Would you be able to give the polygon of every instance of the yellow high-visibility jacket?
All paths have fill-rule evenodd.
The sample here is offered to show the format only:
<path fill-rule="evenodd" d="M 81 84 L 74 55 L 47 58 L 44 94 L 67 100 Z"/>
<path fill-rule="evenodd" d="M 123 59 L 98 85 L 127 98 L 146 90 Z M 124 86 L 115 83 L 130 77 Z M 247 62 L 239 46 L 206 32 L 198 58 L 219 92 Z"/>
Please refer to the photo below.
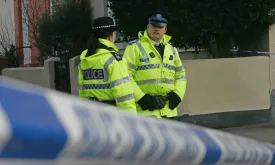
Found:
<path fill-rule="evenodd" d="M 164 35 L 161 41 L 165 46 L 163 60 L 162 60 L 161 56 L 152 43 L 146 31 L 138 33 L 138 39 L 137 39 L 128 43 L 123 56 L 128 62 L 128 67 L 132 84 L 133 84 L 135 100 L 136 102 L 146 94 L 155 95 L 161 95 L 165 96 L 172 91 L 176 93 L 182 100 L 184 96 L 186 89 L 187 81 L 185 75 L 185 71 L 178 53 L 177 49 L 169 43 L 172 36 Z M 177 116 L 177 109 L 171 110 L 168 106 L 168 101 L 163 109 L 151 111 L 147 110 L 142 110 L 140 106 L 136 103 L 137 107 L 137 112 L 142 115 L 149 116 L 155 116 L 161 118 L 162 116 L 171 117 Z"/>
<path fill-rule="evenodd" d="M 88 50 L 83 51 L 80 57 L 80 63 L 78 67 L 78 74 L 79 94 L 81 98 L 87 98 L 92 97 L 96 98 L 101 101 L 106 101 L 115 100 L 116 106 L 124 110 L 126 110 L 136 114 L 136 107 L 134 99 L 132 84 L 131 84 L 127 67 L 127 63 L 121 56 L 117 55 L 118 49 L 113 43 L 107 40 L 103 39 L 99 39 L 99 42 L 109 48 L 108 49 L 102 48 L 98 49 L 96 53 L 90 56 L 86 56 Z"/>

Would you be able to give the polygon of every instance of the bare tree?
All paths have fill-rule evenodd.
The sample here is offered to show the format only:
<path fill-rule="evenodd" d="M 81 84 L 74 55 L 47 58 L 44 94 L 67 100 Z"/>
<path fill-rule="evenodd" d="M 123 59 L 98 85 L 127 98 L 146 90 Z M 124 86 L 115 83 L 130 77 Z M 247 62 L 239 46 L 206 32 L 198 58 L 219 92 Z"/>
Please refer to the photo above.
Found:
<path fill-rule="evenodd" d="M 16 56 L 17 52 L 15 41 L 15 32 L 13 23 L 10 16 L 10 19 L 1 17 L 0 20 L 0 55 L 2 55 L 6 57 L 8 61 L 8 66 L 11 67 L 18 67 L 19 63 L 18 62 L 18 57 Z"/>
<path fill-rule="evenodd" d="M 8 9 L 4 10 L 2 14 L 0 16 L 0 55 L 5 55 L 9 50 L 11 46 L 11 45 L 15 45 L 15 28 L 11 13 L 12 12 Z M 8 7 L 9 2 L 6 7 Z"/>
<path fill-rule="evenodd" d="M 41 16 L 46 12 L 47 12 L 45 9 L 45 2 L 41 1 L 33 0 L 23 0 L 22 3 L 22 10 L 21 8 L 22 14 L 22 26 L 27 28 L 23 28 L 23 33 L 28 33 L 30 38 L 33 38 L 35 42 L 38 40 L 39 33 L 38 32 L 38 25 L 39 25 L 38 21 Z M 30 46 L 35 46 L 35 43 L 33 43 L 29 43 L 32 45 Z"/>
<path fill-rule="evenodd" d="M 24 52 L 29 52 L 31 48 L 32 48 L 36 47 L 36 43 L 38 39 L 38 21 L 41 16 L 46 12 L 46 7 L 44 6 L 48 5 L 45 1 L 29 0 L 22 0 L 22 2 L 18 9 L 21 14 L 22 18 L 22 20 L 18 23 L 22 24 L 17 27 L 21 27 L 23 28 L 18 30 L 23 32 L 22 33 L 16 34 L 15 33 L 16 29 L 15 28 L 14 21 L 13 21 L 11 13 L 7 14 L 9 16 L 0 16 L 0 55 L 4 55 L 11 54 L 11 51 L 14 51 L 15 56 L 23 53 Z M 23 62 L 23 59 L 19 60 Z"/>
<path fill-rule="evenodd" d="M 38 50 L 37 45 L 39 37 L 39 21 L 42 16 L 47 12 L 49 12 L 47 6 L 49 5 L 47 1 L 29 0 L 22 0 L 21 8 L 20 8 L 22 15 L 22 36 L 23 36 L 20 41 L 23 45 L 23 53 L 29 55 L 31 50 L 35 50 L 35 52 L 39 53 L 39 48 Z M 23 59 L 26 60 L 32 60 L 30 59 Z"/>
<path fill-rule="evenodd" d="M 14 45 L 14 39 L 12 38 L 13 34 L 11 34 L 15 31 L 10 30 L 9 25 L 8 27 L 8 23 L 5 19 L 4 21 L 1 17 L 0 22 L 0 53 L 1 55 L 5 55 L 8 52 L 11 45 Z"/>

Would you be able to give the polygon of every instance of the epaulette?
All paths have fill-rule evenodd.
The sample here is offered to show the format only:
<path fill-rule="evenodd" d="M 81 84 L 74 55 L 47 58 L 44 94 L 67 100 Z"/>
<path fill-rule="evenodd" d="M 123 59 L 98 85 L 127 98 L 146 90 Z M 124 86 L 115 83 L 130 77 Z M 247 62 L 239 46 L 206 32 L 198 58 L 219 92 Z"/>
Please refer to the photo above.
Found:
<path fill-rule="evenodd" d="M 115 52 L 111 52 L 111 53 L 113 56 L 117 61 L 121 61 L 122 60 L 122 56 Z"/>
<path fill-rule="evenodd" d="M 129 41 L 128 44 L 133 44 L 137 42 L 138 42 L 139 39 L 134 39 L 136 40 Z"/>

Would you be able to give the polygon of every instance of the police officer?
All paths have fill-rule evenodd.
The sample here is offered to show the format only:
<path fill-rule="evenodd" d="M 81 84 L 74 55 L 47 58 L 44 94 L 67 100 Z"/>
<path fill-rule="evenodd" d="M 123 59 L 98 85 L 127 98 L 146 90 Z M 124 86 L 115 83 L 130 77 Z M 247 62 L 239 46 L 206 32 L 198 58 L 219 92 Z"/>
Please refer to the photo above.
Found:
<path fill-rule="evenodd" d="M 132 85 L 129 78 L 129 74 L 127 68 L 127 63 L 122 57 L 117 54 L 118 50 L 114 43 L 115 37 L 115 31 L 119 28 L 114 23 L 112 18 L 108 17 L 99 17 L 94 20 L 92 28 L 92 35 L 90 41 L 88 45 L 88 49 L 83 51 L 80 57 L 80 63 L 78 67 L 78 82 L 80 87 L 79 92 L 80 97 L 88 99 L 94 100 L 113 105 L 136 114 L 136 107 L 134 99 L 133 90 Z"/>
<path fill-rule="evenodd" d="M 127 61 L 132 83 L 133 84 L 135 100 L 137 101 L 137 110 L 139 114 L 161 118 L 173 118 L 178 115 L 176 107 L 177 107 L 185 95 L 187 80 L 186 82 L 185 71 L 178 53 L 177 49 L 169 43 L 171 36 L 166 35 L 168 20 L 163 17 L 161 13 L 154 13 L 149 18 L 147 28 L 145 31 L 138 33 L 138 39 L 129 42 L 126 48 L 123 56 Z"/>

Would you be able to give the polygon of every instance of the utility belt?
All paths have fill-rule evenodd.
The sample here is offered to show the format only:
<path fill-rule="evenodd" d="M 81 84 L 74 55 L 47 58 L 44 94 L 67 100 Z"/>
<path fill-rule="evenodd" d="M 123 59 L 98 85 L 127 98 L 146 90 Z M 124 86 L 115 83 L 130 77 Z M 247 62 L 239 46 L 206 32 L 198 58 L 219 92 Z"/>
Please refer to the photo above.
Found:
<path fill-rule="evenodd" d="M 103 103 L 111 105 L 116 106 L 116 101 L 114 100 L 108 100 L 102 101 L 104 100 L 99 100 L 98 98 L 94 97 L 90 97 L 87 99 L 91 100 Z"/>

